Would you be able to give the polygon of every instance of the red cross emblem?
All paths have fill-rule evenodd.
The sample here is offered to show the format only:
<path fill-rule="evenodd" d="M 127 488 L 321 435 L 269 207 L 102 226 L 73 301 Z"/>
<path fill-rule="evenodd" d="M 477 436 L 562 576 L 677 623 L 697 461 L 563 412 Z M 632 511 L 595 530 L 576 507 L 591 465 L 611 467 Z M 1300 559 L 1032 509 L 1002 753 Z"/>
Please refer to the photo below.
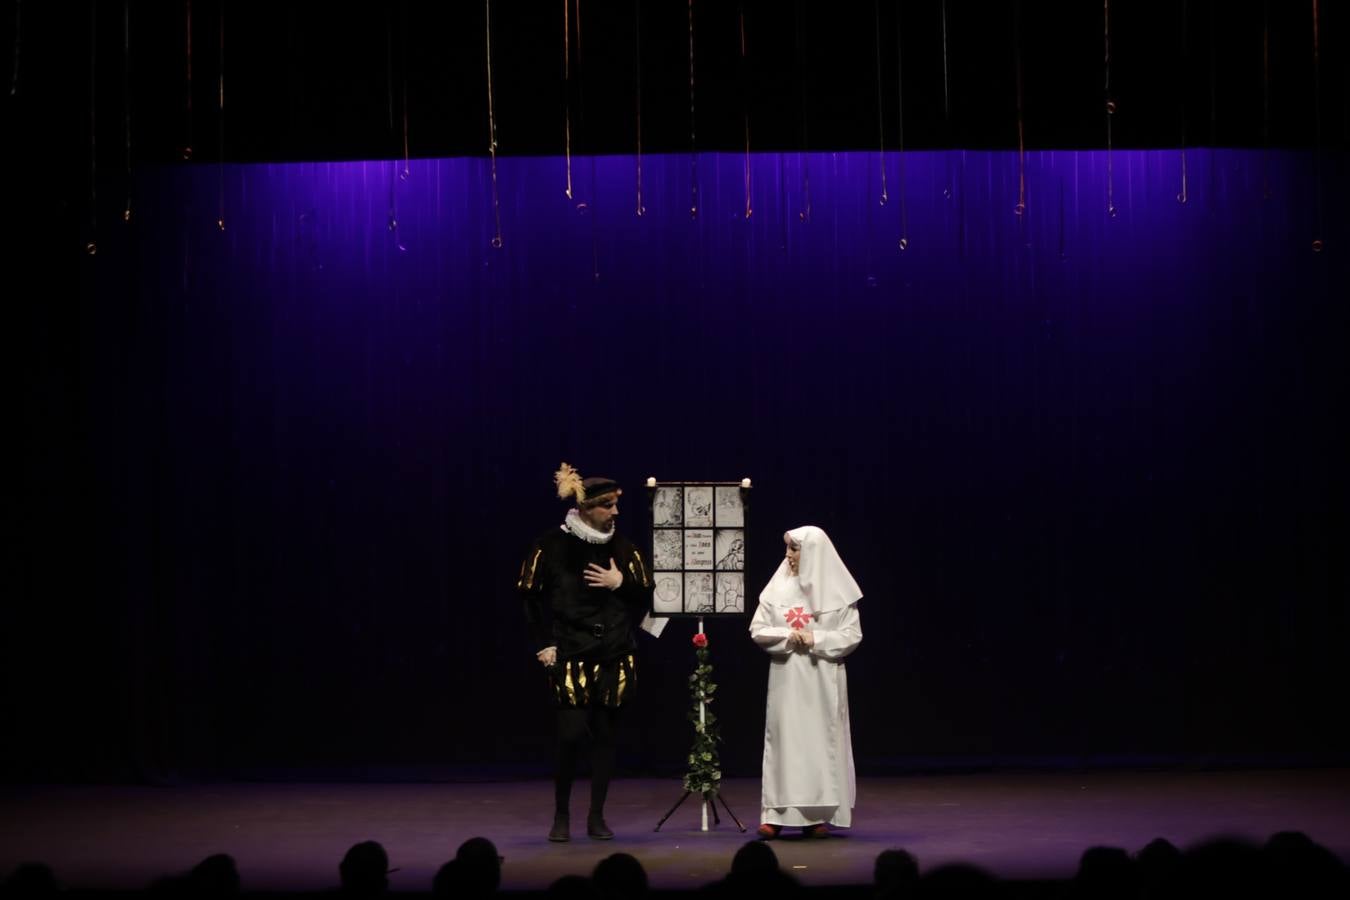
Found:
<path fill-rule="evenodd" d="M 801 606 L 790 609 L 786 614 L 786 620 L 789 626 L 795 629 L 800 629 L 810 622 L 812 618 L 811 614 L 805 611 Z"/>

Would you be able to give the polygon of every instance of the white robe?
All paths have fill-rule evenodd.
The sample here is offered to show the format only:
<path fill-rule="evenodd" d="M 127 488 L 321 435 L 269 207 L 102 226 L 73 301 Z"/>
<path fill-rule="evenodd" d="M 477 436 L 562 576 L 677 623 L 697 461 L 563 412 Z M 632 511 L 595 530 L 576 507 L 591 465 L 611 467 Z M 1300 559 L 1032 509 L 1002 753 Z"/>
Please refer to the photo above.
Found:
<path fill-rule="evenodd" d="M 856 796 L 856 782 L 850 735 L 846 672 L 843 660 L 863 640 L 857 604 L 813 614 L 806 628 L 813 632 L 815 644 L 809 651 L 785 649 L 786 638 L 793 630 L 786 617 L 791 608 L 761 601 L 750 627 L 751 637 L 771 655 L 762 776 L 762 822 L 790 826 L 803 826 L 823 822 L 848 828 Z"/>

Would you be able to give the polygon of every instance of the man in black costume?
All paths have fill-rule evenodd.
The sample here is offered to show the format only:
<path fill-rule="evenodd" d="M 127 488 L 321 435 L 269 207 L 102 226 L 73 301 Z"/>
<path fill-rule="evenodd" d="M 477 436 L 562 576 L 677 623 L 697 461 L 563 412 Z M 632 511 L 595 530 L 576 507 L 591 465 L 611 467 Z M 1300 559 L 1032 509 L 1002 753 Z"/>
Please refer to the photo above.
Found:
<path fill-rule="evenodd" d="M 570 795 L 581 744 L 588 733 L 591 740 L 592 778 L 587 835 L 603 841 L 614 837 L 602 815 L 616 754 L 614 731 L 621 705 L 631 700 L 635 682 L 634 627 L 651 608 L 652 581 L 641 554 L 634 545 L 614 531 L 621 489 L 612 478 L 583 478 L 565 462 L 554 476 L 560 498 L 576 501 L 561 525 L 536 539 L 522 565 L 517 585 L 523 597 L 529 635 L 538 660 L 546 669 L 557 712 L 559 751 L 555 781 L 555 815 L 549 841 L 570 840 Z"/>

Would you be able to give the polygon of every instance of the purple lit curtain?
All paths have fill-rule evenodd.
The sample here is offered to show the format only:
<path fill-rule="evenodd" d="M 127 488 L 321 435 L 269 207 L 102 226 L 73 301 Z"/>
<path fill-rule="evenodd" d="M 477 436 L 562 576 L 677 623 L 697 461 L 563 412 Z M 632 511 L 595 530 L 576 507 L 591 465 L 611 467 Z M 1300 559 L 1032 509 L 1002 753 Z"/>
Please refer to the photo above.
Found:
<path fill-rule="evenodd" d="M 45 688 L 40 741 L 13 757 L 23 771 L 232 776 L 303 772 L 359 778 L 434 772 L 548 771 L 552 720 L 512 584 L 529 539 L 562 519 L 549 477 L 562 459 L 625 484 L 619 527 L 643 537 L 644 479 L 754 479 L 749 582 L 752 601 L 778 561 L 783 530 L 811 522 L 827 529 L 862 588 L 863 645 L 849 662 L 855 751 L 863 774 L 934 764 L 1346 758 L 1334 711 L 1347 676 L 1345 359 L 1344 171 L 1329 160 L 1319 181 L 1309 154 L 1196 149 L 1187 154 L 1188 202 L 1182 205 L 1179 151 L 1037 152 L 1025 156 L 1026 212 L 1018 216 L 1019 158 L 1008 152 L 887 153 L 884 206 L 877 153 L 758 154 L 750 159 L 751 216 L 746 218 L 744 156 L 649 156 L 640 161 L 645 215 L 638 216 L 633 157 L 573 158 L 570 201 L 561 158 L 499 159 L 500 250 L 486 159 L 448 159 L 370 162 L 164 168 L 142 175 L 135 233 L 101 248 L 72 351 L 89 399 L 79 439 L 87 450 L 71 569 L 50 560 L 50 605 L 28 612 L 32 654 L 66 673 Z M 641 699 L 628 715 L 622 762 L 636 772 L 680 768 L 690 625 L 676 622 L 659 642 L 643 641 Z M 710 625 L 730 773 L 758 772 L 766 663 L 737 622 Z"/>

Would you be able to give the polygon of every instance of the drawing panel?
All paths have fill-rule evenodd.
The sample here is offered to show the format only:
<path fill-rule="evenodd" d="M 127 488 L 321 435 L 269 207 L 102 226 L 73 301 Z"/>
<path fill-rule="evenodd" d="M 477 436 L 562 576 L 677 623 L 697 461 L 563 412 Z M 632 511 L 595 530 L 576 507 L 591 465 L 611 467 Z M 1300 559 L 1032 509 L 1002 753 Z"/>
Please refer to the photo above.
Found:
<path fill-rule="evenodd" d="M 710 484 L 699 486 L 687 486 L 684 491 L 684 523 L 686 527 L 710 527 L 714 524 L 713 513 L 713 488 Z"/>
<path fill-rule="evenodd" d="M 670 570 L 683 568 L 683 529 L 653 529 L 653 570 Z"/>
<path fill-rule="evenodd" d="M 745 611 L 744 581 L 744 573 L 718 573 L 716 577 L 716 611 L 720 613 L 741 613 Z"/>
<path fill-rule="evenodd" d="M 717 485 L 715 489 L 715 503 L 716 526 L 721 527 L 744 527 L 744 513 L 740 488 L 736 486 Z"/>
<path fill-rule="evenodd" d="M 678 613 L 683 611 L 683 599 L 682 576 L 679 572 L 655 572 L 654 577 L 654 586 L 653 611 L 657 613 Z"/>
<path fill-rule="evenodd" d="M 653 525 L 658 526 L 677 527 L 683 525 L 684 521 L 683 492 L 681 487 L 670 486 L 657 488 L 653 503 Z"/>
<path fill-rule="evenodd" d="M 713 589 L 713 575 L 709 572 L 686 572 L 684 576 L 684 613 L 710 613 L 715 612 Z"/>
<path fill-rule="evenodd" d="M 705 569 L 709 570 L 714 568 L 715 556 L 714 533 L 712 529 L 691 529 L 684 530 L 684 561 L 683 568 L 696 570 Z"/>
<path fill-rule="evenodd" d="M 744 539 L 744 530 L 739 529 L 718 529 L 715 534 L 715 568 L 719 570 L 743 570 L 745 554 Z"/>

